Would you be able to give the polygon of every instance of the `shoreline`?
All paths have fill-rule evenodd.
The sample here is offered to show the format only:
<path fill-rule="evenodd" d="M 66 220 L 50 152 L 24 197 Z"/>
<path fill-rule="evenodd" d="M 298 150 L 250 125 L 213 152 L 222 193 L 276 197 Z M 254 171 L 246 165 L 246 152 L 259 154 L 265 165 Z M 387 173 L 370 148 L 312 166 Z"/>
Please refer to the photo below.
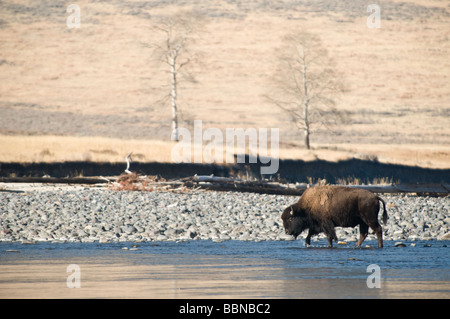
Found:
<path fill-rule="evenodd" d="M 92 242 L 103 243 L 208 240 L 216 242 L 231 240 L 252 241 L 281 240 L 294 240 L 293 237 L 285 234 L 280 216 L 283 209 L 297 200 L 297 196 L 272 195 L 249 193 L 219 192 L 202 190 L 181 192 L 170 192 L 158 191 L 148 192 L 118 191 L 96 186 L 70 185 L 3 184 L 0 194 L 0 242 L 21 242 L 28 245 L 37 242 Z M 383 194 L 382 197 L 386 200 L 389 219 L 387 225 L 382 225 L 385 241 L 441 240 L 450 239 L 450 218 L 448 214 L 450 203 L 450 197 L 420 197 L 404 194 Z M 346 228 L 336 227 L 336 233 L 339 241 L 350 243 L 356 241 L 359 235 L 358 228 Z M 315 241 L 325 238 L 324 233 L 311 238 Z M 370 233 L 366 241 L 375 240 L 376 236 Z M 304 239 L 307 233 L 305 230 L 297 239 Z"/>

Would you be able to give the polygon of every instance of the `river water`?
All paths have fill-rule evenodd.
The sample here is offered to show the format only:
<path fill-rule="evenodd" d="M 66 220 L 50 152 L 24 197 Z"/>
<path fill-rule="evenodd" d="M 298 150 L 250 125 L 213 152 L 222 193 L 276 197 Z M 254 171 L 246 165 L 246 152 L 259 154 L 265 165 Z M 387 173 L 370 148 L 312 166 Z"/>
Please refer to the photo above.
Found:
<path fill-rule="evenodd" d="M 302 240 L 294 241 L 233 241 L 215 242 L 203 240 L 183 242 L 158 242 L 132 243 L 128 242 L 104 244 L 94 243 L 49 243 L 39 242 L 33 245 L 0 242 L 0 298 L 450 298 L 450 245 L 448 241 L 424 241 L 404 242 L 407 247 L 394 247 L 394 242 L 385 240 L 385 248 L 355 248 L 353 243 L 329 249 L 326 241 L 313 241 L 313 247 L 306 248 Z M 364 243 L 376 247 L 376 241 L 368 241 Z"/>

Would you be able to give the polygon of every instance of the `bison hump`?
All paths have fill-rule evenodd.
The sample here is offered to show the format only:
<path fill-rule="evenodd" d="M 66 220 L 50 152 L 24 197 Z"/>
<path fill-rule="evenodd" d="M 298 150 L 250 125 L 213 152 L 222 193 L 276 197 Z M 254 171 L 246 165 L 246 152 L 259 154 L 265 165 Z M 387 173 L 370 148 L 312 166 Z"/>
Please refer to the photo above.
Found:
<path fill-rule="evenodd" d="M 321 206 L 326 206 L 327 204 L 327 203 L 331 197 L 331 193 L 330 195 L 329 192 L 323 191 L 325 192 L 320 192 L 319 197 L 319 202 Z"/>

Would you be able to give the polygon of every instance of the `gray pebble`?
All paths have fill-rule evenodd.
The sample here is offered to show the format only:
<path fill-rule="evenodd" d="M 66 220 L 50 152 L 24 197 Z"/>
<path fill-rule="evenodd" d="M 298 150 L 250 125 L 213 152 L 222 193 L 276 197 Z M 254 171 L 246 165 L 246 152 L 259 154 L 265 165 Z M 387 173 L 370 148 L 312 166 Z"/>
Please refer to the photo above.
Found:
<path fill-rule="evenodd" d="M 127 226 L 123 227 L 123 231 L 129 235 L 137 231 L 137 229 L 132 225 L 125 225 Z"/>
<path fill-rule="evenodd" d="M 156 238 L 157 241 L 163 241 L 167 239 L 168 238 L 164 235 L 158 235 Z"/>

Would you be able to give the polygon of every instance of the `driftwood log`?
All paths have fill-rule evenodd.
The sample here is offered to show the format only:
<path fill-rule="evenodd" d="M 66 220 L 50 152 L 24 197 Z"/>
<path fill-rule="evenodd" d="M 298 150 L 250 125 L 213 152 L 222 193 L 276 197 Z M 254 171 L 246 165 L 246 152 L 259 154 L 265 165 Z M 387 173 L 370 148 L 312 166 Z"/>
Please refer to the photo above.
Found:
<path fill-rule="evenodd" d="M 86 184 L 90 185 L 95 184 L 101 184 L 110 182 L 112 181 L 108 179 L 103 177 L 0 177 L 0 183 L 37 183 L 60 184 Z"/>
<path fill-rule="evenodd" d="M 189 181 L 194 184 L 194 183 L 203 188 L 213 190 L 252 192 L 271 194 L 288 195 L 301 195 L 305 190 L 314 185 L 304 184 L 289 184 L 267 181 L 251 181 L 220 177 L 208 176 L 196 176 L 185 179 L 185 183 Z M 414 193 L 418 195 L 443 196 L 450 194 L 450 184 L 393 184 L 389 185 L 346 185 L 348 186 L 368 190 L 377 193 Z"/>

